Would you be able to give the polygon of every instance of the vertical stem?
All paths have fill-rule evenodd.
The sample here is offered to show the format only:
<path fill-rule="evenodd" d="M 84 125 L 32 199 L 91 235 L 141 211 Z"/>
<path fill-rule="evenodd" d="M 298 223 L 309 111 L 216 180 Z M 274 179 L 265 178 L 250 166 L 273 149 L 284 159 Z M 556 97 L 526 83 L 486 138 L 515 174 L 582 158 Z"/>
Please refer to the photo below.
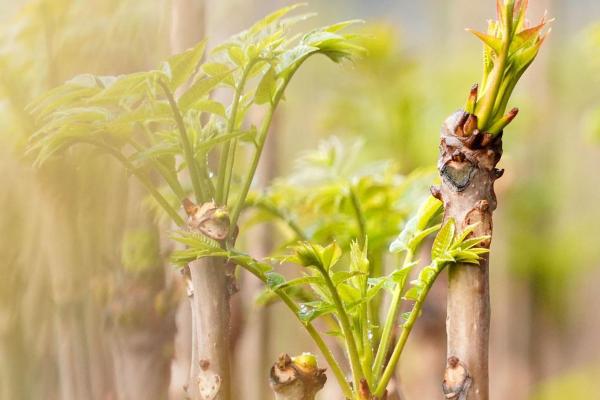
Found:
<path fill-rule="evenodd" d="M 393 297 L 385 319 L 385 323 L 380 342 L 377 352 L 373 368 L 375 379 L 379 379 L 382 373 L 383 367 L 391 342 L 393 328 L 398 315 L 404 285 L 397 284 L 394 290 Z M 405 257 L 404 267 L 412 262 L 413 254 L 411 250 L 407 250 Z"/>
<path fill-rule="evenodd" d="M 200 175 L 194 155 L 193 147 L 189 139 L 185 124 L 173 95 L 167 85 L 160 79 L 158 82 L 162 88 L 172 109 L 175 121 L 179 132 L 186 161 L 190 175 L 190 177 L 197 203 L 201 203 L 207 200 L 207 198 L 204 194 L 200 185 Z"/>
<path fill-rule="evenodd" d="M 220 159 L 217 187 L 216 200 L 218 204 L 226 205 L 231 181 L 233 165 L 235 155 L 235 151 L 238 143 L 237 138 L 225 143 Z M 243 71 L 239 82 L 235 89 L 233 101 L 228 121 L 226 134 L 230 134 L 235 129 L 239 104 L 249 72 L 253 67 L 256 62 L 250 62 Z"/>
<path fill-rule="evenodd" d="M 394 373 L 395 369 L 415 322 L 420 315 L 423 304 L 436 277 L 432 277 L 430 281 L 431 283 L 425 287 L 424 287 L 415 303 L 407 320 L 404 324 L 399 339 L 394 348 L 393 352 L 374 393 L 374 395 L 380 397 L 385 392 L 386 388 Z M 440 268 L 438 267 L 437 272 L 439 274 Z"/>
<path fill-rule="evenodd" d="M 490 316 L 488 257 L 481 259 L 480 265 L 460 264 L 452 265 L 449 270 L 449 279 L 447 309 L 447 346 L 448 366 L 444 390 L 447 395 L 456 394 L 456 397 L 471 400 L 488 400 L 488 351 Z M 440 153 L 438 166 L 442 179 L 441 187 L 435 191 L 444 204 L 444 220 L 455 219 L 458 233 L 468 225 L 478 224 L 472 236 L 492 236 L 492 212 L 497 206 L 493 183 L 502 175 L 495 167 L 502 155 L 502 146 L 501 135 L 484 146 L 466 144 L 456 147 L 452 143 L 463 143 L 456 139 L 457 129 L 461 128 L 462 111 L 451 116 L 444 122 L 441 133 Z M 455 374 L 456 368 L 464 369 L 464 374 Z M 484 245 L 490 246 L 488 240 Z"/>
<path fill-rule="evenodd" d="M 350 361 L 354 384 L 357 388 L 360 382 L 365 376 L 362 368 L 354 334 L 350 321 L 340 297 L 327 271 L 323 270 L 321 272 L 324 278 L 326 284 L 332 297 L 338 316 L 343 335 L 345 340 Z"/>
<path fill-rule="evenodd" d="M 191 365 L 191 379 L 189 383 L 188 392 L 193 400 L 201 400 L 200 392 L 215 392 L 214 400 L 231 400 L 230 336 L 230 309 L 229 278 L 226 273 L 225 259 L 212 257 L 198 260 L 189 264 L 193 289 L 192 297 L 195 327 L 194 336 L 196 346 L 195 355 L 191 358 L 198 360 Z M 211 389 L 214 385 L 215 389 Z"/>

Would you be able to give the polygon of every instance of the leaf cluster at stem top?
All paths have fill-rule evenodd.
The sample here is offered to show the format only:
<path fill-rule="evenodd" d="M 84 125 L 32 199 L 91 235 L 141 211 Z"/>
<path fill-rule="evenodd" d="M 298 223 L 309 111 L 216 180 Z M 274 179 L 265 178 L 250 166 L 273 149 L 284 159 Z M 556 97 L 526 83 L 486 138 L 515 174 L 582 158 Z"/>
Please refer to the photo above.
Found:
<path fill-rule="evenodd" d="M 487 33 L 469 30 L 484 42 L 483 69 L 483 75 L 477 101 L 467 103 L 466 111 L 475 114 L 478 119 L 478 129 L 482 132 L 497 134 L 510 120 L 503 118 L 511 95 L 519 79 L 534 60 L 547 35 L 544 29 L 549 22 L 544 17 L 540 23 L 530 27 L 526 20 L 526 13 L 528 5 L 528 0 L 497 0 L 497 6 L 498 20 L 489 20 Z"/>

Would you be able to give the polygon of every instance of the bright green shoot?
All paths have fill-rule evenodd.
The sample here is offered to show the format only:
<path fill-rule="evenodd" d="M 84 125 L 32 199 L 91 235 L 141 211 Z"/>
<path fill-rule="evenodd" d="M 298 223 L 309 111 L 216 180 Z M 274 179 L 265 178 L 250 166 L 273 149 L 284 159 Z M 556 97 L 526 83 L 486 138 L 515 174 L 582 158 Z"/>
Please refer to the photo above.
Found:
<path fill-rule="evenodd" d="M 497 8 L 498 20 L 489 20 L 487 34 L 468 29 L 484 42 L 484 50 L 483 75 L 480 87 L 474 87 L 465 107 L 465 111 L 477 117 L 477 127 L 480 132 L 485 132 L 495 135 L 501 132 L 505 126 L 509 124 L 519 111 L 513 108 L 509 113 L 505 114 L 509 99 L 519 79 L 534 60 L 550 30 L 544 31 L 545 26 L 549 23 L 544 16 L 538 25 L 529 27 L 526 20 L 526 13 L 528 5 L 528 0 L 497 0 Z"/>

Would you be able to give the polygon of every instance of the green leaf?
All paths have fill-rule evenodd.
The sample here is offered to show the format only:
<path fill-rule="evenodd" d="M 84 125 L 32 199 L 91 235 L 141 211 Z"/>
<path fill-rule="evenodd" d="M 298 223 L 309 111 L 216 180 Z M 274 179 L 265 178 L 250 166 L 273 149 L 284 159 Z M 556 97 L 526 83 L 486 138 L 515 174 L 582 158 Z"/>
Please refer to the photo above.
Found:
<path fill-rule="evenodd" d="M 334 286 L 338 286 L 339 284 L 343 283 L 356 276 L 363 275 L 365 275 L 365 273 L 360 271 L 335 271 L 331 276 Z"/>
<path fill-rule="evenodd" d="M 319 251 L 319 255 L 323 266 L 327 271 L 336 264 L 339 260 L 342 254 L 342 249 L 337 245 L 338 244 L 334 242 Z"/>
<path fill-rule="evenodd" d="M 415 234 L 413 238 L 410 241 L 408 246 L 412 249 L 416 249 L 426 237 L 439 230 L 442 224 L 438 224 L 433 226 L 419 232 Z"/>
<path fill-rule="evenodd" d="M 178 104 L 182 111 L 186 111 L 193 106 L 196 102 L 200 100 L 212 90 L 227 77 L 232 74 L 233 70 L 228 71 L 218 75 L 201 78 L 197 80 L 191 85 L 189 89 L 185 91 L 178 101 Z"/>
<path fill-rule="evenodd" d="M 491 49 L 498 55 L 502 52 L 502 41 L 500 38 L 496 37 L 471 29 L 467 29 L 467 31 L 471 32 L 481 40 L 486 45 Z"/>
<path fill-rule="evenodd" d="M 443 226 L 438 233 L 436 237 L 432 246 L 431 256 L 433 260 L 434 259 L 438 258 L 448 251 L 452 242 L 454 237 L 455 227 L 454 219 L 450 218 Z"/>
<path fill-rule="evenodd" d="M 305 276 L 293 279 L 292 279 L 281 284 L 274 289 L 281 290 L 286 289 L 298 286 L 315 284 L 314 285 L 323 285 L 323 278 L 320 276 Z"/>
<path fill-rule="evenodd" d="M 369 278 L 368 281 L 368 286 L 369 286 L 367 291 L 366 300 L 369 301 L 377 295 L 384 286 L 387 280 L 383 277 L 379 278 Z"/>
<path fill-rule="evenodd" d="M 283 285 L 286 281 L 284 276 L 278 273 L 274 272 L 269 272 L 265 274 L 267 287 L 268 286 L 271 290 L 279 289 L 278 288 Z"/>
<path fill-rule="evenodd" d="M 337 290 L 344 304 L 352 304 L 357 302 L 361 300 L 361 293 L 359 289 L 345 283 L 342 283 L 337 286 Z"/>
<path fill-rule="evenodd" d="M 426 229 L 433 218 L 438 215 L 441 209 L 442 203 L 432 196 L 428 196 L 426 200 L 422 203 L 417 212 L 416 215 L 409 220 L 400 234 L 391 244 L 389 250 L 391 252 L 400 252 L 409 249 L 415 251 L 417 247 L 424 238 L 439 228 L 437 226 Z"/>
<path fill-rule="evenodd" d="M 404 300 L 411 301 L 418 301 L 422 292 L 422 287 L 417 286 L 413 286 L 407 291 L 403 297 Z"/>
<path fill-rule="evenodd" d="M 274 68 L 270 67 L 261 80 L 257 87 L 254 100 L 255 103 L 258 104 L 272 103 L 273 95 L 276 84 L 277 79 L 277 75 Z"/>
<path fill-rule="evenodd" d="M 232 45 L 227 48 L 227 52 L 229 57 L 234 64 L 238 66 L 242 66 L 244 65 L 246 61 L 246 57 L 242 48 L 241 47 L 236 45 Z"/>
<path fill-rule="evenodd" d="M 397 284 L 401 287 L 403 287 L 413 267 L 417 265 L 419 263 L 417 262 L 413 262 L 408 264 L 403 266 L 403 267 L 392 272 L 390 275 L 391 280 Z"/>
<path fill-rule="evenodd" d="M 181 53 L 168 58 L 166 62 L 163 65 L 163 71 L 169 71 L 169 78 L 168 85 L 171 91 L 174 92 L 181 86 L 190 80 L 194 73 L 196 71 L 205 51 L 206 44 L 206 40 L 203 40 L 195 46 Z"/>
<path fill-rule="evenodd" d="M 350 20 L 344 21 L 321 28 L 321 30 L 334 33 L 342 30 L 348 27 L 349 26 L 356 24 L 364 23 L 364 21 L 359 19 L 352 19 L 354 20 Z"/>
<path fill-rule="evenodd" d="M 335 311 L 335 307 L 331 304 L 323 301 L 314 301 L 300 304 L 298 312 L 298 316 L 303 323 L 308 323 L 321 316 L 329 314 Z"/>
<path fill-rule="evenodd" d="M 250 36 L 256 35 L 266 28 L 278 21 L 287 14 L 300 7 L 306 5 L 305 3 L 301 3 L 288 6 L 280 9 L 268 15 L 253 25 L 249 30 Z"/>
<path fill-rule="evenodd" d="M 312 46 L 302 45 L 302 44 L 294 47 L 286 51 L 279 56 L 277 64 L 276 69 L 277 74 L 284 76 L 290 73 L 299 61 L 303 60 L 310 55 L 319 51 L 319 48 Z"/>
<path fill-rule="evenodd" d="M 302 266 L 308 267 L 312 267 L 323 268 L 322 262 L 320 254 L 322 247 L 312 244 L 308 242 L 302 242 L 297 245 L 292 247 L 294 254 L 284 257 L 283 261 L 293 262 Z"/>

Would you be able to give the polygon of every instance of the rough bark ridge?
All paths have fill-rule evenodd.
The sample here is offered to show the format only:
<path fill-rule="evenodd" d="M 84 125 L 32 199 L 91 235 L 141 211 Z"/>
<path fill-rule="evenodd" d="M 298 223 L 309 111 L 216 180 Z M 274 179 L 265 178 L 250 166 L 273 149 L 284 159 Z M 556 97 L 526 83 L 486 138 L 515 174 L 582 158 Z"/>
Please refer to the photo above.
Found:
<path fill-rule="evenodd" d="M 494 191 L 494 181 L 502 175 L 502 171 L 495 168 L 502 155 L 502 133 L 495 136 L 477 131 L 477 117 L 459 110 L 445 121 L 441 131 L 440 153 L 438 167 L 442 180 L 441 186 L 432 188 L 432 194 L 444 203 L 445 212 L 444 219 L 454 218 L 458 232 L 472 224 L 478 224 L 472 236 L 492 235 L 492 213 L 496 207 L 496 197 Z M 467 264 L 456 264 L 449 268 L 449 286 L 447 306 L 447 347 L 448 363 L 443 388 L 447 399 L 467 400 L 488 400 L 488 348 L 490 316 L 488 258 L 484 257 L 479 266 Z M 482 246 L 489 247 L 489 240 Z"/>
<path fill-rule="evenodd" d="M 316 395 L 323 387 L 327 379 L 325 373 L 325 369 L 321 369 L 314 365 L 303 365 L 294 361 L 286 354 L 282 354 L 270 370 L 270 383 L 276 400 L 314 400 Z"/>

